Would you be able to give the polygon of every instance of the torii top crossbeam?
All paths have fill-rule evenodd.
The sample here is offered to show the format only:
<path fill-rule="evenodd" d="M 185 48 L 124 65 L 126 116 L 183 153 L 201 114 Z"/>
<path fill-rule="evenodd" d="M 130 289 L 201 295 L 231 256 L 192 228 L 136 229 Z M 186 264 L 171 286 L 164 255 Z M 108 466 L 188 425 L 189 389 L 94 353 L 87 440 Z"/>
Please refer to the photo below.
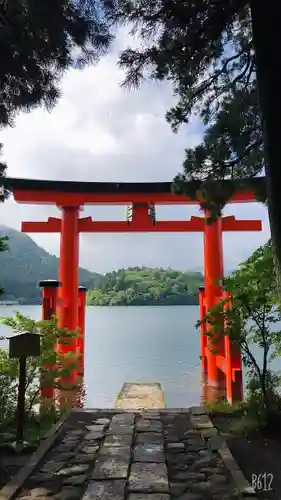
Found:
<path fill-rule="evenodd" d="M 13 192 L 15 201 L 19 203 L 40 204 L 55 204 L 61 206 L 82 206 L 86 204 L 111 204 L 115 205 L 122 204 L 124 205 L 133 203 L 162 204 L 198 204 L 199 200 L 194 200 L 186 195 L 178 194 L 173 194 L 172 189 L 173 183 L 169 182 L 129 183 L 93 182 L 42 180 L 14 178 L 5 178 L 1 180 L 3 187 Z M 264 177 L 254 179 L 243 180 L 243 190 L 237 190 L 227 203 L 256 202 L 254 190 L 264 183 Z M 194 191 L 200 188 L 201 181 L 187 182 L 187 186 L 192 187 Z M 223 181 L 227 189 L 231 181 Z"/>

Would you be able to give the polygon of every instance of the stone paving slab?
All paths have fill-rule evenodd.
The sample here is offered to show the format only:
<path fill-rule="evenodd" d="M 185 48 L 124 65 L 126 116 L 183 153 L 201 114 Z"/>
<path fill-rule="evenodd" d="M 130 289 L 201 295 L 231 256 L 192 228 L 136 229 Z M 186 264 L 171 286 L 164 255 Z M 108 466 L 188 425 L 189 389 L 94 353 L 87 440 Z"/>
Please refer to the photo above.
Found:
<path fill-rule="evenodd" d="M 124 500 L 125 490 L 125 480 L 119 481 L 90 481 L 87 488 L 86 492 L 82 500 Z"/>
<path fill-rule="evenodd" d="M 157 493 L 133 493 L 129 493 L 128 500 L 170 500 L 171 498 L 169 494 Z"/>
<path fill-rule="evenodd" d="M 143 433 L 136 433 L 135 436 L 135 443 L 138 444 L 154 443 L 155 444 L 164 444 L 164 435 L 159 433 L 145 432 L 141 432 Z"/>
<path fill-rule="evenodd" d="M 165 458 L 164 446 L 161 444 L 148 443 L 144 444 L 136 444 L 134 448 L 133 455 L 133 462 L 151 462 L 156 463 L 161 462 L 165 463 L 166 457 Z"/>
<path fill-rule="evenodd" d="M 126 479 L 128 475 L 128 471 L 130 462 L 130 457 L 124 458 L 120 456 L 115 456 L 107 455 L 102 457 L 100 456 L 96 461 L 95 465 L 94 470 L 91 477 L 93 479 Z"/>
<path fill-rule="evenodd" d="M 166 463 L 133 463 L 131 467 L 128 485 L 129 491 L 148 492 L 169 492 L 168 476 L 167 472 Z"/>
<path fill-rule="evenodd" d="M 127 445 L 121 446 L 108 446 L 102 445 L 99 452 L 99 457 L 103 456 L 120 457 L 118 458 L 129 460 L 131 455 L 131 447 Z"/>
<path fill-rule="evenodd" d="M 133 439 L 133 434 L 119 434 L 121 435 L 115 434 L 106 435 L 103 445 L 105 447 L 122 447 L 127 446 L 131 447 Z"/>
<path fill-rule="evenodd" d="M 158 410 L 150 411 L 116 412 L 105 410 L 76 410 L 70 414 L 59 435 L 42 458 L 35 465 L 23 483 L 18 485 L 18 490 L 15 495 L 2 497 L 0 491 L 0 500 L 166 500 L 230 500 L 241 498 L 240 491 L 256 499 L 245 480 L 241 487 L 241 472 L 236 465 L 233 477 L 229 468 L 231 460 L 220 440 L 216 440 L 216 435 L 211 431 L 204 412 L 195 414 L 188 410 Z M 240 480 L 239 489 L 232 478 Z M 128 433 L 124 433 L 124 426 L 128 428 Z M 224 465 L 224 456 L 228 465 Z"/>
<path fill-rule="evenodd" d="M 159 420 L 146 418 L 142 418 L 137 420 L 136 425 L 136 431 L 139 432 L 148 432 L 159 433 L 163 433 L 163 427 L 159 416 Z"/>

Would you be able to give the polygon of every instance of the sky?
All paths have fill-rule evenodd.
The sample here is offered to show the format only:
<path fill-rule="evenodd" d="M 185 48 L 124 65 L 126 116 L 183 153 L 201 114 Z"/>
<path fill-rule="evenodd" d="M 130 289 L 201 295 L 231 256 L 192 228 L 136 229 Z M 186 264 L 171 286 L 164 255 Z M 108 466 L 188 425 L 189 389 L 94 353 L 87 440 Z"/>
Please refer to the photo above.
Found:
<path fill-rule="evenodd" d="M 19 114 L 14 128 L 7 128 L 1 131 L 0 140 L 4 145 L 3 159 L 8 165 L 8 176 L 15 177 L 60 180 L 120 182 L 171 181 L 180 170 L 184 156 L 184 149 L 200 143 L 204 128 L 196 116 L 175 135 L 165 120 L 165 113 L 175 101 L 172 90 L 168 83 L 146 83 L 139 90 L 133 91 L 124 90 L 120 85 L 124 75 L 117 67 L 118 52 L 137 42 L 131 39 L 125 30 L 119 30 L 111 52 L 96 65 L 82 70 L 71 70 L 65 74 L 61 84 L 62 98 L 51 113 L 43 109 L 37 109 L 28 114 Z M 201 270 L 203 263 L 203 236 L 199 234 L 163 234 L 144 233 L 140 234 L 80 234 L 80 265 L 90 270 L 103 273 L 123 267 L 136 266 L 167 267 L 184 270 Z M 225 215 L 234 215 L 240 219 L 262 219 L 263 231 L 259 233 L 228 233 L 223 237 L 225 270 L 232 270 L 270 237 L 267 210 L 261 204 L 251 204 L 231 205 L 225 209 Z M 12 198 L 0 206 L 0 222 L 20 231 L 22 221 L 45 221 L 50 216 L 60 216 L 57 207 L 16 204 Z M 95 207 L 86 207 L 81 216 L 92 216 L 93 220 L 122 220 L 126 215 L 126 207 Z M 160 220 L 188 220 L 191 215 L 200 215 L 197 207 L 156 207 L 156 217 Z M 52 254 L 59 255 L 59 234 L 31 234 L 33 240 Z"/>

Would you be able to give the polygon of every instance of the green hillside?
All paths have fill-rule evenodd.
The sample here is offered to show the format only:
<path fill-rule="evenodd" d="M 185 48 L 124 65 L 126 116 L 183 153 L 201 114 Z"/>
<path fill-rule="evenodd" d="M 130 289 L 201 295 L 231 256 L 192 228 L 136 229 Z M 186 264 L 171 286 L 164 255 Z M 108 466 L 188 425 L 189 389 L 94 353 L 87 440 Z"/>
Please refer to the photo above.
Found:
<path fill-rule="evenodd" d="M 88 291 L 88 304 L 95 305 L 193 305 L 198 304 L 198 287 L 203 284 L 203 275 L 199 272 L 183 272 L 170 269 L 139 267 L 135 267 L 107 273 L 94 289 Z"/>
<path fill-rule="evenodd" d="M 58 279 L 58 273 L 59 259 L 38 246 L 28 235 L 2 225 L 0 225 L 0 236 L 8 236 L 9 240 L 8 242 L 9 250 L 0 253 L 0 286 L 4 289 L 4 293 L 0 297 L 0 301 L 11 300 L 17 300 L 22 303 L 40 303 L 41 299 L 41 292 L 37 285 L 39 280 L 48 279 Z M 96 281 L 103 277 L 99 274 L 90 272 L 81 268 L 79 270 L 79 281 L 80 285 L 89 286 L 94 286 Z"/>

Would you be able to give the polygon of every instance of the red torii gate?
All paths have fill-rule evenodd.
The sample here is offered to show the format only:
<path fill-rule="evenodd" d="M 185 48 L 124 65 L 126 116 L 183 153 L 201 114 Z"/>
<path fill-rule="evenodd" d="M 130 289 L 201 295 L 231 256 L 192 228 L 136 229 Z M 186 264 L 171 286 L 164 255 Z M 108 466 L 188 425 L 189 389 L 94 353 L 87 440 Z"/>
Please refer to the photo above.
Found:
<path fill-rule="evenodd" d="M 15 201 L 19 203 L 38 204 L 55 204 L 61 211 L 61 219 L 50 217 L 47 222 L 22 222 L 22 231 L 29 233 L 61 233 L 59 281 L 60 280 L 58 309 L 59 325 L 73 331 L 79 327 L 78 314 L 78 293 L 79 236 L 81 232 L 202 232 L 204 236 L 204 263 L 205 289 L 200 291 L 200 319 L 204 317 L 206 310 L 212 307 L 222 296 L 222 287 L 220 281 L 223 276 L 222 232 L 227 231 L 261 231 L 262 225 L 260 220 L 236 220 L 234 216 L 220 218 L 211 224 L 206 224 L 205 218 L 193 216 L 189 221 L 156 221 L 154 207 L 158 204 L 199 204 L 199 200 L 194 200 L 185 195 L 172 194 L 172 183 L 103 183 L 37 180 L 6 178 L 3 185 L 13 191 Z M 232 382 L 238 381 L 239 389 L 234 391 L 238 398 L 242 397 L 242 368 L 239 354 L 231 354 L 229 345 L 221 346 L 217 354 L 213 353 L 205 331 L 201 328 L 201 351 L 203 372 L 207 374 L 209 385 L 218 385 L 220 371 L 232 378 L 226 382 L 229 401 L 233 399 Z M 129 205 L 131 214 L 127 221 L 93 221 L 91 217 L 79 218 L 79 210 L 86 204 Z M 229 201 L 231 203 L 252 202 L 256 201 L 253 189 L 245 189 L 235 192 Z M 77 345 L 73 341 L 72 345 L 61 346 L 62 353 L 77 351 Z M 84 343 L 80 341 L 81 351 L 83 356 Z M 257 184 L 262 183 L 263 178 L 254 180 Z"/>

